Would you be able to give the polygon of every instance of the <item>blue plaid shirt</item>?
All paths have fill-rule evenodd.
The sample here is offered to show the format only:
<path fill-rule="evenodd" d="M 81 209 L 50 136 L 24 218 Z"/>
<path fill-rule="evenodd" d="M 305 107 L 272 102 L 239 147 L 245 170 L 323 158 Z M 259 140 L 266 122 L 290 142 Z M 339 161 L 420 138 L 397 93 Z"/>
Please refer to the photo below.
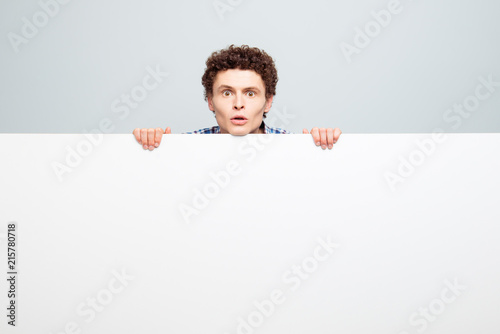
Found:
<path fill-rule="evenodd" d="M 194 131 L 182 133 L 185 134 L 220 134 L 220 127 L 218 126 L 214 126 L 210 128 L 205 128 Z M 264 127 L 264 129 L 266 134 L 291 134 L 293 133 L 280 128 L 270 127 L 268 126 L 263 122 L 260 128 Z"/>

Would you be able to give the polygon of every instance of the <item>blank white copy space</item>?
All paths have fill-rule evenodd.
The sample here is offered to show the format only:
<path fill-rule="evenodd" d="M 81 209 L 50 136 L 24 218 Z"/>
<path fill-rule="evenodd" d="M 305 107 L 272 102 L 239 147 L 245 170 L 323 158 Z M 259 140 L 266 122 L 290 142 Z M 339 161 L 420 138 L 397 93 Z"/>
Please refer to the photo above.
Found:
<path fill-rule="evenodd" d="M 315 148 L 309 135 L 249 135 L 245 137 L 180 135 L 164 136 L 161 147 L 153 152 L 143 151 L 131 135 L 106 135 L 92 140 L 82 135 L 1 135 L 0 196 L 1 237 L 9 221 L 18 223 L 17 263 L 18 269 L 16 328 L 7 325 L 7 281 L 1 279 L 2 333 L 264 333 L 450 333 L 459 334 L 499 332 L 500 254 L 499 200 L 500 140 L 499 134 L 447 134 L 444 143 L 430 142 L 431 134 L 382 135 L 343 135 L 332 151 Z M 6 273 L 6 241 L 0 239 L 2 270 Z"/>

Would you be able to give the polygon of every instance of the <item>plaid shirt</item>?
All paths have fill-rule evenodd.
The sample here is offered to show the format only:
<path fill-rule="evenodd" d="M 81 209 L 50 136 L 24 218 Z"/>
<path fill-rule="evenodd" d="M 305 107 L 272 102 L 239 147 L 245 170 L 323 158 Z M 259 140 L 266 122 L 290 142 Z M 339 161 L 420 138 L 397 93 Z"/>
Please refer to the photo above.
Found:
<path fill-rule="evenodd" d="M 220 134 L 220 127 L 218 126 L 214 126 L 210 128 L 205 128 L 194 131 L 182 133 L 185 134 Z M 261 129 L 264 125 L 265 133 L 268 134 L 291 134 L 293 133 L 280 128 L 270 127 L 268 126 L 263 122 L 261 126 Z"/>

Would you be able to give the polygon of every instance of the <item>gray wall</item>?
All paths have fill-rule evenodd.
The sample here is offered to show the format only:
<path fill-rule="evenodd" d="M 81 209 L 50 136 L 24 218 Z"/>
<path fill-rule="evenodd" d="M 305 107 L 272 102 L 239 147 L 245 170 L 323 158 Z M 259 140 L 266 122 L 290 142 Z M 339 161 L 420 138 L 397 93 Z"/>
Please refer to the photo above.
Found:
<path fill-rule="evenodd" d="M 212 51 L 234 44 L 247 44 L 264 49 L 276 60 L 280 81 L 268 123 L 297 132 L 314 126 L 339 127 L 346 133 L 376 133 L 431 132 L 439 128 L 446 132 L 500 132 L 500 85 L 483 83 L 489 80 L 500 83 L 500 2 L 491 0 L 462 1 L 396 0 L 321 1 L 209 0 L 174 1 L 88 0 L 34 0 L 12 1 L 0 0 L 0 55 L 0 133 L 79 133 L 99 129 L 108 133 L 131 133 L 134 127 L 170 127 L 177 133 L 215 125 L 215 120 L 203 99 L 201 80 L 205 61 Z M 143 80 L 157 68 L 169 76 L 158 76 L 158 82 L 148 80 L 144 89 Z M 137 102 L 130 107 L 120 100 L 124 94 L 133 94 Z M 359 35 L 366 28 L 373 37 Z M 378 24 L 373 13 L 379 13 Z"/>

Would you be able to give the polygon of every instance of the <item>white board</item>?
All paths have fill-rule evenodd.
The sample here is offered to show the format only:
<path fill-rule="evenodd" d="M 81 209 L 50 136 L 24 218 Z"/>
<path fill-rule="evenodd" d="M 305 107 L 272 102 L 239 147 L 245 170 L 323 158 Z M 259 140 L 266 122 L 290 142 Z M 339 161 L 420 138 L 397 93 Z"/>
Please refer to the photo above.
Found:
<path fill-rule="evenodd" d="M 2 314 L 1 333 L 231 333 L 322 333 L 495 333 L 500 331 L 500 262 L 500 194 L 500 134 L 433 134 L 364 135 L 344 134 L 331 152 L 314 146 L 309 135 L 250 135 L 242 137 L 227 135 L 166 135 L 159 149 L 151 152 L 143 150 L 131 135 L 107 135 L 90 139 L 82 135 L 4 134 L 0 136 L 0 229 L 1 268 L 7 278 L 7 225 L 15 223 L 15 298 L 7 298 L 10 286 L 5 278 L 0 283 Z M 8 302 L 15 300 L 16 327 L 8 325 Z M 58 177 L 53 169 L 69 163 L 72 167 Z M 69 151 L 87 154 L 80 160 Z"/>

